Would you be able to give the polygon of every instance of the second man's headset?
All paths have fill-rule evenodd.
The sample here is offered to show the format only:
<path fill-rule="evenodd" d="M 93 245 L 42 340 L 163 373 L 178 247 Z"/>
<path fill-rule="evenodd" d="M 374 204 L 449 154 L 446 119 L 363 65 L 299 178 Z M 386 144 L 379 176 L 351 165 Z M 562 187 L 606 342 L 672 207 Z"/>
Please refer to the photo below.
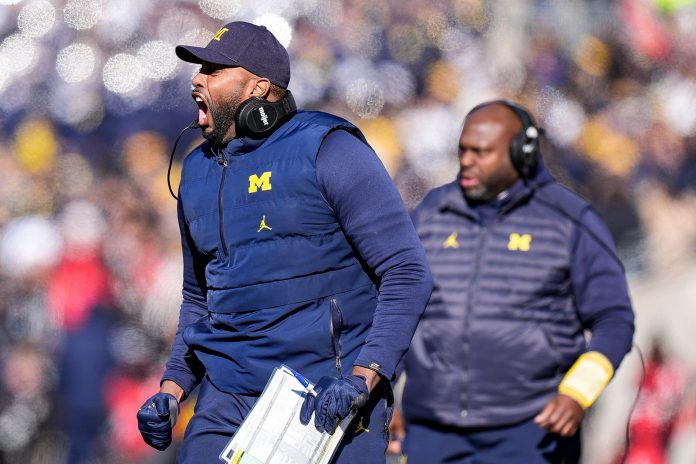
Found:
<path fill-rule="evenodd" d="M 270 102 L 263 98 L 259 97 L 252 97 L 246 100 L 239 105 L 235 113 L 234 117 L 236 132 L 239 135 L 254 137 L 262 137 L 266 136 L 272 132 L 280 121 L 297 111 L 296 104 L 294 98 L 289 90 L 287 90 L 284 97 L 280 100 L 276 102 Z"/>
<path fill-rule="evenodd" d="M 508 100 L 501 99 L 482 103 L 476 106 L 468 113 L 467 117 L 477 110 L 486 107 L 494 105 L 502 105 L 508 108 L 514 112 L 522 124 L 522 130 L 514 136 L 510 143 L 509 153 L 512 164 L 525 183 L 535 175 L 539 161 L 539 137 L 545 131 L 536 125 L 533 118 L 529 112 L 518 104 Z"/>

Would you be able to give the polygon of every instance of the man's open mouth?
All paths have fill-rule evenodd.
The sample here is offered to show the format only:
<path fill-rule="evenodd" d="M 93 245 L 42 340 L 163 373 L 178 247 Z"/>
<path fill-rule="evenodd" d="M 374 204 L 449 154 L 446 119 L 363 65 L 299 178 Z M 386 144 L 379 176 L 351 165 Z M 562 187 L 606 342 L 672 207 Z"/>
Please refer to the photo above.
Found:
<path fill-rule="evenodd" d="M 199 109 L 198 116 L 198 123 L 200 127 L 206 127 L 209 125 L 208 120 L 208 115 L 209 111 L 208 106 L 206 102 L 202 96 L 194 93 L 192 95 Z"/>
<path fill-rule="evenodd" d="M 468 176 L 460 176 L 460 185 L 465 188 L 470 188 L 478 186 L 479 182 L 476 178 Z"/>

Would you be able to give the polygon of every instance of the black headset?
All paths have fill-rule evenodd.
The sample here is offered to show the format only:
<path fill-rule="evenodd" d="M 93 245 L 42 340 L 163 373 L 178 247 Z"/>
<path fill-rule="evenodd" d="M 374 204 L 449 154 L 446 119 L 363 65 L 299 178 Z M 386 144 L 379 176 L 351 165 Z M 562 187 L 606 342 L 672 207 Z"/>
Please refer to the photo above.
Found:
<path fill-rule="evenodd" d="M 291 114 L 297 111 L 296 103 L 289 89 L 283 98 L 276 102 L 270 102 L 263 98 L 259 97 L 252 97 L 246 100 L 239 105 L 234 116 L 236 134 L 254 137 L 264 137 L 274 130 L 278 123 Z"/>
<path fill-rule="evenodd" d="M 467 114 L 467 118 L 474 112 L 484 107 L 495 105 L 502 105 L 513 111 L 521 122 L 523 127 L 521 131 L 515 135 L 511 141 L 509 149 L 509 155 L 513 166 L 524 181 L 531 179 L 535 174 L 538 166 L 540 153 L 539 144 L 539 138 L 545 131 L 536 125 L 533 118 L 529 112 L 521 106 L 509 100 L 501 99 L 482 103 L 476 106 Z"/>

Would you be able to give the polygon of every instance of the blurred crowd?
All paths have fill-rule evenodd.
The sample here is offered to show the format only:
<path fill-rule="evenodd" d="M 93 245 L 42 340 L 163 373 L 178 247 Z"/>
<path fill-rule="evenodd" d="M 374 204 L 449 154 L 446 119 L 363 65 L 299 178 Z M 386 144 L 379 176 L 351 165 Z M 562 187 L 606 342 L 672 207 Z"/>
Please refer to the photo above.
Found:
<path fill-rule="evenodd" d="M 176 328 L 181 287 L 180 247 L 175 204 L 167 187 L 167 168 L 173 139 L 196 115 L 189 82 L 197 67 L 176 61 L 174 44 L 205 45 L 221 23 L 234 19 L 266 24 L 289 49 L 292 69 L 291 88 L 300 107 L 324 110 L 346 117 L 362 129 L 394 179 L 407 205 L 412 208 L 428 189 L 454 179 L 457 169 L 456 148 L 464 114 L 477 103 L 502 96 L 522 103 L 534 113 L 547 133 L 542 152 L 553 174 L 590 200 L 608 222 L 634 286 L 696 267 L 696 7 L 694 0 L 489 1 L 475 0 L 303 0 L 242 2 L 231 0 L 0 0 L 0 383 L 0 463 L 172 463 L 174 449 L 159 454 L 141 442 L 135 419 L 136 410 L 158 382 Z M 668 462 L 672 425 L 696 422 L 690 361 L 643 335 L 650 356 L 644 390 L 633 417 L 634 447 L 626 462 Z M 183 153 L 201 141 L 191 131 L 184 137 L 174 161 L 171 180 L 176 189 Z M 194 402 L 187 401 L 178 428 L 179 437 Z M 616 444 L 603 454 L 609 463 L 625 444 Z M 652 453 L 664 460 L 640 460 L 641 453 Z M 645 425 L 657 413 L 667 416 Z"/>

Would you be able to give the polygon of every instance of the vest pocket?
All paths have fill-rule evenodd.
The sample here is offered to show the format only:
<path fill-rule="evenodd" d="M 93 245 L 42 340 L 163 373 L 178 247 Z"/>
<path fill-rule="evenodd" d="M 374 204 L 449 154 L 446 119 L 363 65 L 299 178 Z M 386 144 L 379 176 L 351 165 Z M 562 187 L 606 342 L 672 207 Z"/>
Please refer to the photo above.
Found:
<path fill-rule="evenodd" d="M 538 334 L 539 334 L 540 340 L 544 347 L 544 351 L 548 356 L 548 363 L 542 363 L 543 366 L 547 366 L 546 369 L 541 369 L 541 365 L 539 370 L 531 370 L 531 378 L 545 379 L 560 373 L 562 365 L 562 358 L 556 344 L 549 333 L 540 323 L 529 323 Z"/>

